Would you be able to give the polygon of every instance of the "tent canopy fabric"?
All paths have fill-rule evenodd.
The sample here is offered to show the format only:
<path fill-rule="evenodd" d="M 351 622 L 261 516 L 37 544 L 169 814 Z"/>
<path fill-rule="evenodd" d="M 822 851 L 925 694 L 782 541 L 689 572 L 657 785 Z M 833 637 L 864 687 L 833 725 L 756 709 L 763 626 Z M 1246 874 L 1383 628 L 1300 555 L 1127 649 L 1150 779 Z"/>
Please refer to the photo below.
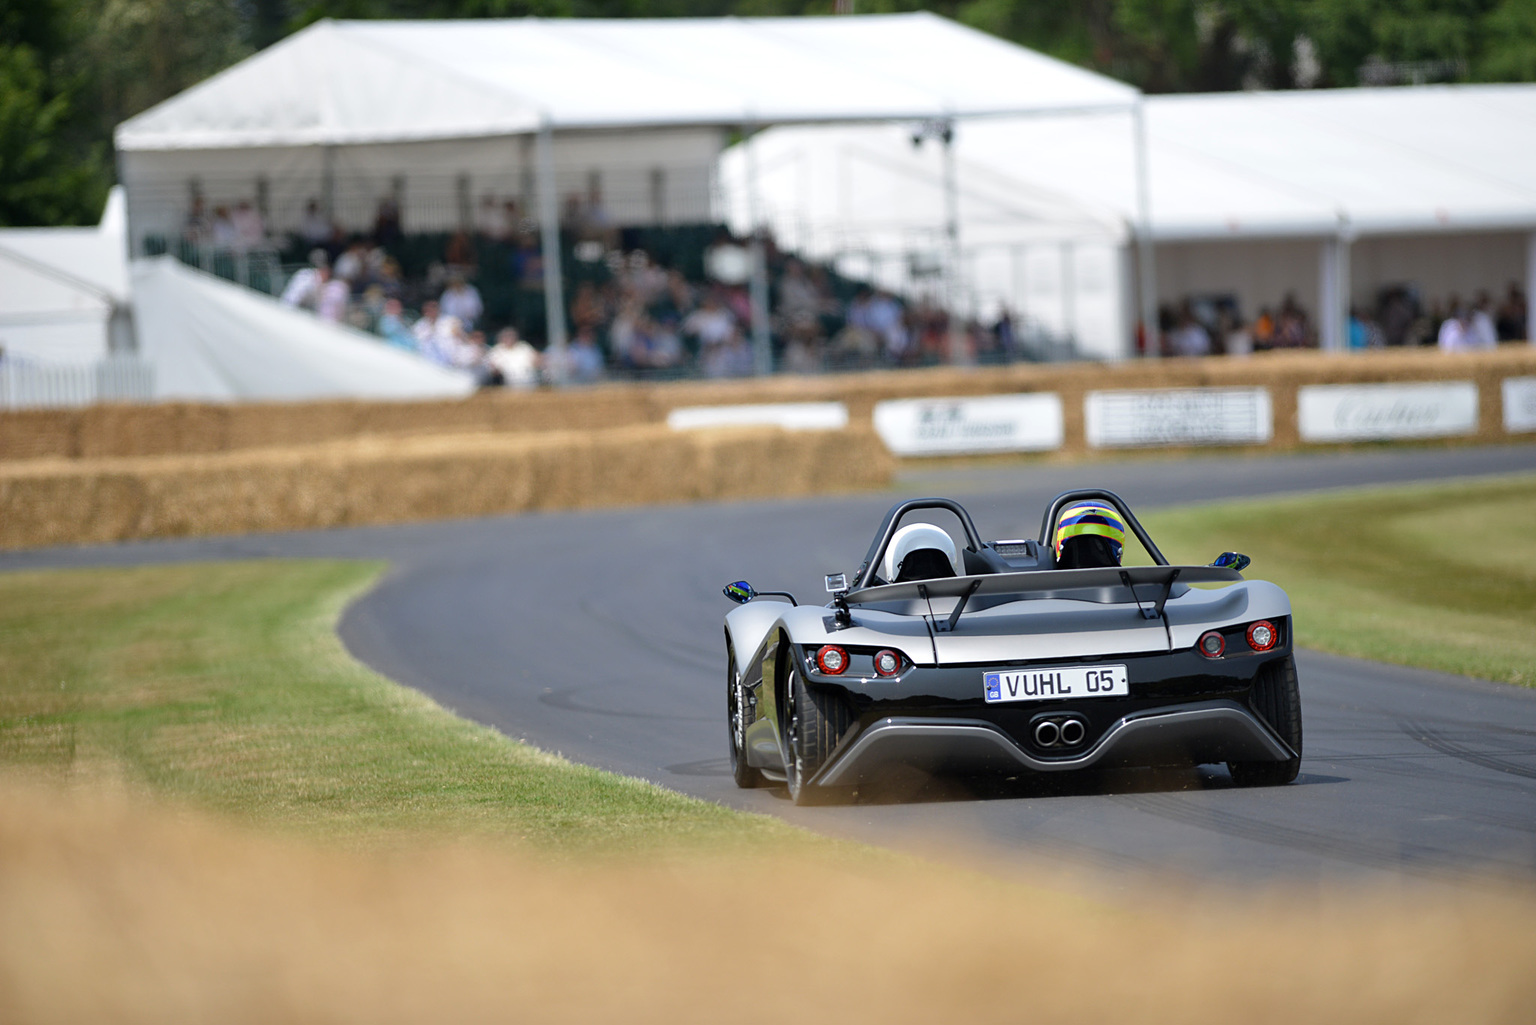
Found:
<path fill-rule="evenodd" d="M 967 117 L 1081 109 L 1126 109 L 1140 95 L 1134 88 L 930 14 L 920 13 L 848 17 L 582 20 L 322 21 L 118 126 L 115 143 L 123 151 L 349 144 L 495 136 L 535 132 L 546 123 L 555 131 Z"/>
<path fill-rule="evenodd" d="M 109 323 L 115 310 L 129 303 L 125 205 L 122 187 L 113 187 L 98 227 L 0 229 L 0 346 L 10 357 L 52 365 L 89 363 L 105 356 L 109 346 Z"/>
<path fill-rule="evenodd" d="M 1536 162 L 1536 85 L 1455 85 L 1149 97 L 1146 101 L 1152 232 L 1159 241 L 1524 229 L 1536 226 L 1536 181 L 1528 171 Z M 984 120 L 962 126 L 956 145 L 962 159 L 1009 171 L 1021 181 L 1131 218 L 1135 199 L 1131 142 L 1122 116 Z"/>
<path fill-rule="evenodd" d="M 476 386 L 468 373 L 443 369 L 415 355 L 398 350 L 367 334 L 319 320 L 308 312 L 289 308 L 276 300 L 193 269 L 168 256 L 133 262 L 132 276 L 139 355 L 153 366 L 157 400 L 231 401 L 320 399 L 325 398 L 394 399 L 456 398 L 470 394 Z"/>
<path fill-rule="evenodd" d="M 760 133 L 722 154 L 719 174 L 728 223 L 743 236 L 749 232 L 754 211 L 773 227 L 777 244 L 816 259 L 842 250 L 881 247 L 881 240 L 928 248 L 942 248 L 946 214 L 943 148 L 931 141 L 914 146 L 910 130 L 901 124 L 803 126 Z M 1127 223 L 1103 202 L 1085 202 L 1058 189 L 1022 181 L 1012 163 L 978 162 L 963 152 L 956 157 L 956 202 L 966 247 L 1090 239 L 1125 241 Z M 756 163 L 756 204 L 750 198 L 749 148 Z M 973 129 L 963 124 L 957 131 L 963 140 Z"/>
<path fill-rule="evenodd" d="M 103 302 L 126 301 L 129 293 L 126 263 L 126 208 L 122 186 L 114 186 L 110 191 L 100 222 L 94 227 L 66 228 L 22 228 L 0 229 L 0 255 L 20 265 L 30 265 L 39 272 L 97 297 Z"/>
<path fill-rule="evenodd" d="M 1459 85 L 1148 97 L 1146 103 L 1152 234 L 1159 241 L 1520 230 L 1536 228 L 1536 132 L 1536 85 Z M 1063 199 L 1062 210 L 1096 211 L 1095 220 L 1135 223 L 1134 155 L 1126 115 L 1100 113 L 975 120 L 958 126 L 955 145 L 962 172 L 962 236 L 974 239 L 999 219 L 964 202 L 964 193 L 989 172 L 1017 188 L 1013 206 L 1030 206 L 1029 196 Z M 896 137 L 879 126 L 783 127 L 756 136 L 769 207 L 784 231 L 798 221 L 857 227 L 857 211 L 842 202 L 833 214 L 825 199 L 828 183 L 785 191 L 790 167 L 819 159 L 827 151 L 881 150 L 897 161 Z M 939 185 L 931 174 L 925 183 L 910 175 L 903 209 L 933 209 Z M 740 148 L 726 155 L 724 179 L 734 209 L 743 204 Z M 844 191 L 857 197 L 866 186 L 867 173 Z"/>

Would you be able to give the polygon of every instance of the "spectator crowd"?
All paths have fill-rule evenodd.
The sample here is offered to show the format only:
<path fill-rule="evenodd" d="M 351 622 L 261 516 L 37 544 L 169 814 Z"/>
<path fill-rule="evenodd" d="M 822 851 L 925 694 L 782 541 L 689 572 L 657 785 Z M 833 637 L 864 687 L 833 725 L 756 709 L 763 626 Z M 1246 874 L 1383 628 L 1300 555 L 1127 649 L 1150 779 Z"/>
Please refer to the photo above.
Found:
<path fill-rule="evenodd" d="M 485 383 L 524 387 L 551 378 L 584 383 L 606 377 L 745 376 L 757 369 L 751 334 L 749 244 L 719 226 L 621 231 L 612 227 L 596 192 L 568 197 L 561 222 L 570 340 L 558 364 L 528 340 L 544 336 L 542 254 L 535 225 L 524 219 L 515 201 L 486 196 L 476 209 L 473 229 L 451 233 L 422 261 L 422 274 L 407 275 L 395 254 L 411 242 L 400 230 L 397 204 L 381 202 L 373 233 L 365 237 L 341 235 L 312 201 L 293 245 L 308 247 L 307 262 L 288 278 L 281 300 L 333 322 L 350 324 L 445 366 L 469 370 Z M 765 247 L 771 295 L 770 333 L 774 366 L 792 371 L 1013 361 L 1035 357 L 1006 312 L 990 323 L 956 322 L 936 303 L 907 300 L 836 274 L 831 268 L 779 252 L 770 240 Z M 495 297 L 484 295 L 477 281 L 495 290 Z"/>
<path fill-rule="evenodd" d="M 716 225 L 621 230 L 612 224 L 595 183 L 586 194 L 568 195 L 562 211 L 562 266 L 570 341 L 559 358 L 544 352 L 544 257 L 537 229 L 514 199 L 484 195 L 464 229 L 436 235 L 406 235 L 395 197 L 380 200 L 371 233 L 347 234 L 312 199 L 292 239 L 270 240 L 259 212 L 249 200 L 208 210 L 201 196 L 193 196 L 181 244 L 237 253 L 280 252 L 300 265 L 280 290 L 282 302 L 378 335 L 386 343 L 474 375 L 484 384 L 527 388 L 549 379 L 588 383 L 605 377 L 744 376 L 758 368 L 751 337 L 749 244 Z M 770 238 L 764 246 L 769 281 L 771 354 L 775 368 L 806 374 L 832 369 L 997 363 L 1070 354 L 1070 349 L 1004 310 L 988 322 L 955 318 L 935 301 L 905 297 L 838 275 L 833 268 L 779 252 Z M 1424 303 L 1410 285 L 1382 289 L 1374 309 L 1352 308 L 1346 342 L 1350 349 L 1437 345 L 1445 351 L 1484 349 L 1526 335 L 1526 296 L 1514 282 L 1496 304 L 1486 290 L 1465 301 L 1454 295 Z M 1313 318 L 1292 294 L 1245 320 L 1234 297 L 1194 297 L 1160 310 L 1155 346 L 1165 355 L 1202 356 L 1318 347 L 1320 336 Z"/>
<path fill-rule="evenodd" d="M 1470 351 L 1492 349 L 1502 342 L 1524 340 L 1527 334 L 1527 298 L 1517 283 L 1510 281 L 1501 300 L 1495 303 L 1487 289 L 1478 291 L 1470 302 L 1453 295 L 1424 304 L 1414 288 L 1400 285 L 1381 289 L 1375 308 L 1351 307 L 1346 345 L 1351 350 L 1427 346 L 1437 346 L 1444 351 Z M 1162 351 L 1165 355 L 1199 356 L 1215 354 L 1244 355 L 1257 351 L 1316 348 L 1321 341 L 1310 313 L 1289 293 L 1277 307 L 1262 306 L 1251 322 L 1244 319 L 1231 296 L 1188 298 L 1176 308 L 1165 306 L 1160 312 Z"/>

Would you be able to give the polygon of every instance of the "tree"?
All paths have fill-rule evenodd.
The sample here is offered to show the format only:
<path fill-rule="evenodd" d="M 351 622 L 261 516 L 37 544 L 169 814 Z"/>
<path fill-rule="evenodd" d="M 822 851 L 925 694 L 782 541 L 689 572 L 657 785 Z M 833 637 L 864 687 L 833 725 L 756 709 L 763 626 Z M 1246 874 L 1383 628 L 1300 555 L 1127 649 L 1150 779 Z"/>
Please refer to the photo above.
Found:
<path fill-rule="evenodd" d="M 251 53 L 249 11 L 241 0 L 81 0 L 73 5 L 69 34 L 73 41 L 67 56 L 67 68 L 82 80 L 82 93 L 89 98 L 95 137 L 108 141 L 116 124 L 222 70 Z"/>
<path fill-rule="evenodd" d="M 1325 73 L 1326 85 L 1393 84 L 1441 80 L 1536 81 L 1536 4 L 1530 0 L 1312 0 L 1305 29 L 1315 42 Z"/>
<path fill-rule="evenodd" d="M 0 217 L 7 223 L 68 223 L 95 219 L 110 172 L 110 139 L 116 124 L 320 18 L 615 17 L 830 14 L 836 8 L 868 13 L 926 9 L 1157 93 L 1424 80 L 1536 81 L 1536 0 L 1072 0 L 697 0 L 53 0 L 0 0 Z M 1316 62 L 1315 75 L 1302 76 L 1304 54 Z"/>
<path fill-rule="evenodd" d="M 67 21 L 61 6 L 53 0 L 0 0 L 0 226 L 92 223 L 99 217 L 109 179 L 103 149 L 90 131 L 80 131 L 81 113 L 76 97 L 78 82 L 61 67 L 70 44 Z"/>
<path fill-rule="evenodd" d="M 1536 81 L 1536 3 L 1531 0 L 1505 0 L 1483 18 L 1485 45 L 1472 66 L 1473 77 L 1485 81 Z"/>
<path fill-rule="evenodd" d="M 38 55 L 27 45 L 0 46 L 0 226 L 16 226 L 93 223 L 98 217 L 105 198 L 107 179 L 98 153 L 96 160 L 82 160 L 65 144 L 63 127 L 72 115 L 70 96 L 62 93 L 50 95 Z"/>

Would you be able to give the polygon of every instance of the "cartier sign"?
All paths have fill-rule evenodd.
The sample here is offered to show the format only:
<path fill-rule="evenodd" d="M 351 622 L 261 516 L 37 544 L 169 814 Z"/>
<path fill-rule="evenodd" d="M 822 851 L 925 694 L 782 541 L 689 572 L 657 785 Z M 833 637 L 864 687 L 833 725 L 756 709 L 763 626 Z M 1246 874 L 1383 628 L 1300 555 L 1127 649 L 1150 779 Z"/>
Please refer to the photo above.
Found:
<path fill-rule="evenodd" d="M 1478 425 L 1478 388 L 1471 380 L 1432 383 L 1304 386 L 1298 390 L 1298 429 L 1302 441 L 1315 442 L 1440 437 L 1475 433 Z"/>

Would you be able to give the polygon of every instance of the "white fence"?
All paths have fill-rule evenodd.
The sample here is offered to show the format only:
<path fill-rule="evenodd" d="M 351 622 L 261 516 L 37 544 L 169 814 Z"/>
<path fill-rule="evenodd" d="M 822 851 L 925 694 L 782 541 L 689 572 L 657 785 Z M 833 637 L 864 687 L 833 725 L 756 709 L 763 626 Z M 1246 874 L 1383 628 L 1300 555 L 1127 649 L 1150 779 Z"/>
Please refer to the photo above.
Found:
<path fill-rule="evenodd" d="M 139 358 L 130 356 L 112 356 L 92 364 L 54 366 L 10 362 L 0 363 L 0 409 L 56 408 L 85 406 L 100 402 L 148 402 L 154 398 L 154 378 L 152 366 Z"/>

